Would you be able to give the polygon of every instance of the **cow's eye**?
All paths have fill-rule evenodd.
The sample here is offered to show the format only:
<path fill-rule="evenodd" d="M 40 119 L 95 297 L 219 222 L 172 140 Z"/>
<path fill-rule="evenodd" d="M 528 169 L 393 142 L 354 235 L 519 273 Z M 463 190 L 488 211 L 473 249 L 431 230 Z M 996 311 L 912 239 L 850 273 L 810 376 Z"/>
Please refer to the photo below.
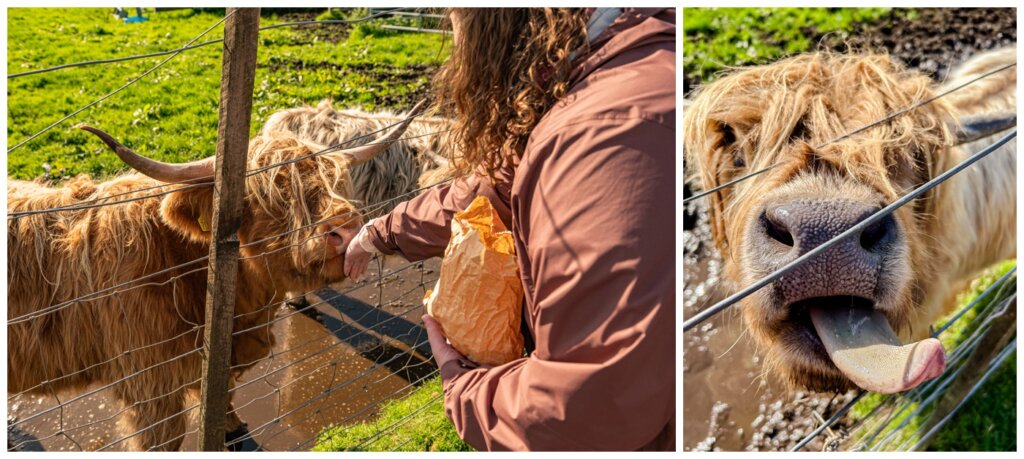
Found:
<path fill-rule="evenodd" d="M 746 163 L 741 150 L 736 147 L 736 137 L 735 132 L 730 125 L 722 123 L 719 127 L 720 138 L 718 142 L 718 147 L 723 150 L 732 152 L 733 160 L 733 167 L 738 168 L 745 167 Z"/>
<path fill-rule="evenodd" d="M 719 147 L 726 147 L 730 146 L 734 144 L 736 140 L 735 132 L 731 126 L 723 123 L 719 125 L 720 138 L 719 143 Z"/>
<path fill-rule="evenodd" d="M 803 118 L 800 118 L 795 124 L 789 135 L 789 142 L 795 142 L 801 140 L 807 139 L 807 129 Z"/>

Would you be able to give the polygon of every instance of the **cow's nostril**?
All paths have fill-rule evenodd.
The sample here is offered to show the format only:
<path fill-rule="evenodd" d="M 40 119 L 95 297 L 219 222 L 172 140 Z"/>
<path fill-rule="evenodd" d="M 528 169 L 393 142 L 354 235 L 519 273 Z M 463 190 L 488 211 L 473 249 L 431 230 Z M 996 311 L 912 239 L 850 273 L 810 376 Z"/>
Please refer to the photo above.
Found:
<path fill-rule="evenodd" d="M 895 231 L 895 221 L 892 215 L 888 215 L 866 228 L 860 235 L 860 245 L 865 249 L 869 251 L 876 251 L 885 246 L 886 242 L 890 240 Z"/>
<path fill-rule="evenodd" d="M 788 228 L 782 223 L 773 219 L 769 211 L 762 214 L 762 220 L 765 230 L 769 237 L 785 245 L 790 247 L 794 246 L 794 239 Z"/>

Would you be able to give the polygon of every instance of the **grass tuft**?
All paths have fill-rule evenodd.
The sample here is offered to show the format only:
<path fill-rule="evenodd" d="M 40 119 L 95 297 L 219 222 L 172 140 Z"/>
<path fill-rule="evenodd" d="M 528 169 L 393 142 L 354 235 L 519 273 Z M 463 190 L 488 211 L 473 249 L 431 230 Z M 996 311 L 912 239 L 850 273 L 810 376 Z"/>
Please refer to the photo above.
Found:
<path fill-rule="evenodd" d="M 472 451 L 472 448 L 459 438 L 453 425 L 444 413 L 443 402 L 443 391 L 440 378 L 433 378 L 404 397 L 383 404 L 378 415 L 370 421 L 331 428 L 321 434 L 314 451 Z"/>

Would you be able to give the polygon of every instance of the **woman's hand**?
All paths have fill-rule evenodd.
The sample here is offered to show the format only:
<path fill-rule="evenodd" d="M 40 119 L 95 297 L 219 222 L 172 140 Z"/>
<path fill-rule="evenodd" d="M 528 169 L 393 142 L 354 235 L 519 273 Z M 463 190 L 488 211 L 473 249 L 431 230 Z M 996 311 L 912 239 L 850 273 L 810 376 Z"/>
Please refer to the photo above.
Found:
<path fill-rule="evenodd" d="M 370 261 L 374 255 L 379 252 L 376 248 L 369 240 L 367 228 L 373 222 L 371 221 L 362 227 L 348 245 L 345 253 L 344 264 L 344 272 L 346 276 L 354 280 L 360 280 L 367 270 Z"/>
<path fill-rule="evenodd" d="M 474 368 L 492 368 L 488 365 L 479 365 L 465 357 L 449 344 L 439 324 L 434 318 L 426 314 L 422 316 L 428 335 L 428 339 L 431 346 L 433 357 L 439 369 L 444 367 L 448 363 L 454 361 L 458 361 L 460 367 L 469 369 Z"/>

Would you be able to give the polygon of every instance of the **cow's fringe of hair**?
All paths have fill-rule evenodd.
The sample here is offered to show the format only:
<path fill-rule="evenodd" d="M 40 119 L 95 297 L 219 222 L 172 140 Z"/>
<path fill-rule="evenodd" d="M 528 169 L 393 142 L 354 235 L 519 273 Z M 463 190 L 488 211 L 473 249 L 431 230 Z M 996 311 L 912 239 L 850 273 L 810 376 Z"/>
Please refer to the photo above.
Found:
<path fill-rule="evenodd" d="M 349 203 L 349 210 L 355 210 L 354 205 L 345 197 L 354 195 L 348 160 L 342 153 L 335 152 L 317 156 L 313 159 L 292 162 L 261 173 L 254 174 L 247 178 L 247 188 L 260 192 L 248 192 L 247 197 L 253 211 L 275 220 L 275 224 L 284 223 L 288 234 L 267 246 L 271 250 L 286 246 L 296 246 L 309 239 L 309 231 L 297 231 L 321 220 L 331 210 L 327 207 L 332 203 Z M 249 143 L 249 169 L 253 170 L 273 164 L 277 164 L 315 153 L 323 149 L 320 145 L 310 144 L 290 133 L 278 131 L 267 131 L 260 134 Z M 298 265 L 302 262 L 299 251 L 292 251 L 293 262 Z"/>

